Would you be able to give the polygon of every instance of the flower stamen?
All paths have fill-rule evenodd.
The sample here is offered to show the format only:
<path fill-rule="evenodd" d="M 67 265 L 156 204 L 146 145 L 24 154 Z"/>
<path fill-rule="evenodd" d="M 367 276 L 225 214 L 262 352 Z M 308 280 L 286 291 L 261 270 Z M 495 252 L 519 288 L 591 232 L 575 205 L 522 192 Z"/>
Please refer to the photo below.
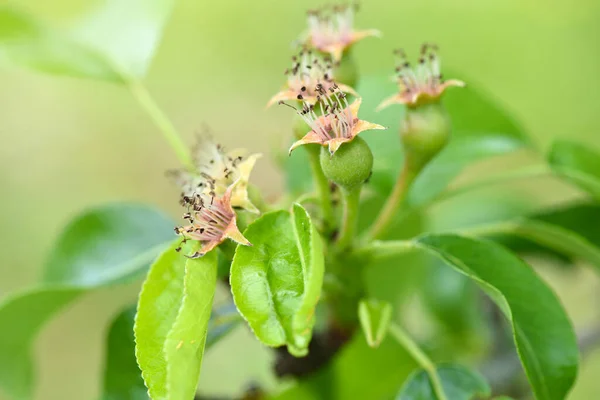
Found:
<path fill-rule="evenodd" d="M 381 103 L 378 109 L 382 109 L 392 104 L 404 104 L 410 107 L 416 107 L 420 105 L 437 101 L 448 87 L 455 86 L 462 87 L 465 85 L 462 81 L 456 80 L 443 81 L 441 71 L 440 60 L 438 56 L 438 48 L 436 44 L 425 43 L 421 46 L 420 55 L 416 67 L 412 67 L 403 49 L 397 49 L 393 52 L 397 59 L 396 70 L 396 78 L 399 89 L 399 93 L 387 99 Z"/>

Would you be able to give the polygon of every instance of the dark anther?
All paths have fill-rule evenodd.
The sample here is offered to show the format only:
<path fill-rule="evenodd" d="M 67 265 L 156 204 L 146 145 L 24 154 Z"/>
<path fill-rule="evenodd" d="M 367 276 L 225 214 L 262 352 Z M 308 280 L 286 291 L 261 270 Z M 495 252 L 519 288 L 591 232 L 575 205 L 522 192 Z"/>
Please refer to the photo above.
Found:
<path fill-rule="evenodd" d="M 298 100 L 302 100 L 303 98 L 304 97 L 300 94 L 298 94 L 297 97 Z"/>
<path fill-rule="evenodd" d="M 301 88 L 302 93 L 303 92 L 306 91 L 306 87 L 304 86 L 302 87 Z"/>
<path fill-rule="evenodd" d="M 190 259 L 195 259 L 199 258 L 203 256 L 203 253 L 197 251 L 193 254 L 189 256 L 187 255 L 185 256 Z"/>

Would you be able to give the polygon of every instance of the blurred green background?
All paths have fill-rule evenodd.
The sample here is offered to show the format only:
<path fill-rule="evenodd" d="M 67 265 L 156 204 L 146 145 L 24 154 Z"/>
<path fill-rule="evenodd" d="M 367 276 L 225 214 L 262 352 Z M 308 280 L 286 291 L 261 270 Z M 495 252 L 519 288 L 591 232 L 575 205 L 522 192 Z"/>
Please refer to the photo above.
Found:
<path fill-rule="evenodd" d="M 108 83 L 40 75 L 5 64 L 0 66 L 0 184 L 2 188 L 0 236 L 4 247 L 1 256 L 0 296 L 33 283 L 55 238 L 65 223 L 82 209 L 110 201 L 137 201 L 157 205 L 175 217 L 179 214 L 176 191 L 164 177 L 164 171 L 178 164 L 157 130 L 125 89 Z M 362 74 L 380 73 L 393 74 L 392 48 L 403 46 L 414 55 L 422 41 L 431 41 L 440 44 L 443 65 L 467 75 L 474 84 L 488 91 L 518 119 L 541 147 L 558 137 L 569 137 L 600 146 L 600 2 L 596 0 L 454 0 L 385 1 L 371 0 L 362 3 L 354 25 L 358 28 L 377 28 L 383 32 L 383 39 L 368 38 L 356 46 L 355 52 Z M 305 27 L 305 10 L 325 3 L 317 1 L 235 0 L 228 1 L 178 0 L 145 82 L 151 92 L 187 140 L 206 123 L 226 147 L 244 147 L 254 152 L 267 153 L 288 141 L 289 111 L 276 108 L 265 111 L 266 101 L 282 84 L 292 51 L 291 43 Z M 140 283 L 93 293 L 49 323 L 35 347 L 40 371 L 37 399 L 91 399 L 98 395 L 105 324 L 122 307 L 134 301 Z M 243 328 L 208 354 L 204 366 L 201 387 L 210 391 L 227 381 L 228 391 L 235 392 L 241 379 L 250 376 L 275 384 L 267 370 L 269 355 Z M 571 274 L 556 272 L 546 273 L 578 325 L 597 316 L 600 287 L 597 277 L 586 269 Z M 97 2 L 75 0 L 14 0 L 44 21 L 60 26 Z M 600 349 L 586 358 L 572 400 L 600 399 Z M 258 164 L 253 180 L 269 195 L 277 195 L 283 185 L 273 163 L 267 157 Z M 566 197 L 560 188 L 536 194 L 545 201 Z M 235 368 L 228 355 L 243 352 L 246 362 Z"/>

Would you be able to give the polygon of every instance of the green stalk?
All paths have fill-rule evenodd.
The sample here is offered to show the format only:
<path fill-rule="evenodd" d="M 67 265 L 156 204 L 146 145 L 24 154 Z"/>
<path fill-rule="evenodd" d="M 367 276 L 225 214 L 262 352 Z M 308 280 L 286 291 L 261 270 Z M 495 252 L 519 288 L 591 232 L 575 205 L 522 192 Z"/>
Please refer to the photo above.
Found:
<path fill-rule="evenodd" d="M 388 198 L 384 207 L 371 227 L 365 239 L 368 241 L 381 237 L 387 230 L 393 221 L 397 211 L 406 197 L 409 189 L 417 174 L 416 174 L 408 168 L 408 163 L 405 163 L 402 171 L 398 177 L 392 192 Z"/>
<path fill-rule="evenodd" d="M 349 247 L 356 236 L 357 224 L 361 189 L 363 185 L 358 185 L 356 188 L 349 191 L 342 188 L 341 192 L 343 196 L 344 208 L 341 231 L 338 237 L 337 246 L 340 250 L 344 250 Z"/>
<path fill-rule="evenodd" d="M 418 364 L 426 371 L 429 376 L 434 393 L 438 400 L 448 400 L 444 392 L 442 384 L 434 364 L 428 356 L 423 352 L 415 341 L 397 324 L 391 322 L 389 329 L 390 334 L 396 339 L 399 344 L 403 346 Z"/>
<path fill-rule="evenodd" d="M 309 160 L 313 177 L 320 203 L 324 224 L 327 230 L 331 230 L 333 227 L 334 220 L 334 215 L 331 194 L 330 185 L 328 180 L 323 173 L 320 163 L 320 146 L 316 144 L 303 145 L 309 156 Z"/>
<path fill-rule="evenodd" d="M 374 241 L 363 247 L 357 249 L 353 253 L 354 256 L 359 257 L 367 257 L 371 260 L 381 260 L 414 251 L 417 247 L 412 240 L 396 240 L 394 241 Z"/>
<path fill-rule="evenodd" d="M 194 168 L 192 157 L 184 141 L 182 140 L 173 124 L 156 103 L 145 87 L 139 81 L 128 81 L 128 87 L 131 92 L 142 108 L 150 117 L 159 129 L 168 143 L 174 151 L 180 162 L 188 169 L 193 170 Z"/>

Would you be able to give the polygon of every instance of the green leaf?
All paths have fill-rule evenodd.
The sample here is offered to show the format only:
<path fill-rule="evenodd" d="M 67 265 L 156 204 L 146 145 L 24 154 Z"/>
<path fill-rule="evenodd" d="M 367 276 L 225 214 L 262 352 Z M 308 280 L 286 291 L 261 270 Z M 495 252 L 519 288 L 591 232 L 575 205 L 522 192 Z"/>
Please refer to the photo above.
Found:
<path fill-rule="evenodd" d="M 106 357 L 104 375 L 104 389 L 103 400 L 148 400 L 147 390 L 141 375 L 141 371 L 137 363 L 135 356 L 134 322 L 136 313 L 136 305 L 132 305 L 117 316 L 112 323 L 109 331 L 106 349 Z M 231 303 L 215 309 L 210 316 L 209 329 L 206 339 L 205 352 L 213 345 L 228 334 L 242 320 L 234 304 Z"/>
<path fill-rule="evenodd" d="M 503 154 L 528 146 L 530 141 L 516 122 L 488 96 L 474 88 L 475 86 L 465 79 L 468 84 L 467 88 L 452 88 L 444 96 L 444 103 L 451 115 L 453 127 L 453 138 L 445 150 L 430 163 L 415 182 L 409 196 L 409 203 L 417 205 L 427 201 L 444 189 L 452 179 L 458 175 L 466 165 L 486 157 Z M 363 104 L 361 108 L 361 118 L 387 126 L 387 131 L 367 133 L 363 138 L 369 143 L 375 157 L 371 186 L 383 195 L 389 193 L 395 181 L 402 164 L 402 153 L 399 135 L 399 125 L 404 113 L 404 108 L 400 106 L 389 107 L 378 114 L 374 111 L 378 103 L 398 89 L 386 78 L 387 74 L 378 77 L 369 76 L 362 80 L 357 90 L 363 97 Z"/>
<path fill-rule="evenodd" d="M 125 282 L 146 269 L 172 235 L 172 222 L 161 213 L 145 206 L 129 204 L 115 204 L 91 210 L 77 217 L 60 235 L 45 272 L 45 282 L 33 288 L 11 295 L 0 304 L 0 326 L 12 327 L 0 331 L 0 359 L 13 362 L 0 364 L 0 386 L 12 397 L 19 399 L 31 398 L 35 381 L 31 347 L 39 331 L 50 318 L 85 292 L 96 288 Z"/>
<path fill-rule="evenodd" d="M 174 4 L 174 0 L 130 0 L 126 1 L 116 0 L 108 0 L 101 3 L 97 8 L 92 10 L 80 20 L 76 27 L 72 32 L 73 36 L 112 61 L 119 69 L 129 76 L 140 78 L 145 75 L 153 57 L 154 52 L 160 41 L 161 36 Z"/>
<path fill-rule="evenodd" d="M 76 41 L 65 34 L 48 28 L 25 13 L 12 9 L 9 5 L 0 6 L 0 58 L 5 58 L 16 64 L 45 73 L 106 80 L 119 82 L 121 78 L 110 63 L 100 54 Z"/>
<path fill-rule="evenodd" d="M 68 224 L 49 257 L 43 275 L 44 284 L 71 284 L 83 287 L 96 286 L 102 282 L 127 281 L 139 276 L 147 270 L 139 265 L 146 267 L 160 251 L 165 248 L 174 236 L 172 232 L 173 222 L 163 214 L 146 206 L 131 204 L 118 204 L 106 206 L 84 213 Z"/>
<path fill-rule="evenodd" d="M 198 259 L 188 259 L 185 264 L 185 274 L 183 282 L 183 297 L 180 308 L 172 327 L 166 337 L 163 349 L 165 355 L 167 366 L 166 380 L 167 398 L 175 400 L 185 400 L 193 398 L 197 387 L 206 340 L 213 299 L 216 287 L 217 275 L 217 253 L 213 251 Z"/>
<path fill-rule="evenodd" d="M 490 338 L 489 321 L 484 309 L 484 303 L 480 301 L 481 295 L 476 284 L 466 276 L 446 266 L 438 259 L 426 266 L 426 278 L 422 284 L 420 294 L 424 304 L 433 317 L 439 330 L 437 334 L 439 338 L 435 343 L 436 352 L 451 355 L 458 351 L 479 354 L 486 349 Z M 533 207 L 521 198 L 515 198 L 514 194 L 504 195 L 493 192 L 484 195 L 463 196 L 459 199 L 443 202 L 431 216 L 429 231 L 442 232 L 454 231 L 465 226 L 489 224 L 498 221 L 508 220 L 522 215 Z"/>
<path fill-rule="evenodd" d="M 475 351 L 480 350 L 485 341 L 486 331 L 486 321 L 479 295 L 477 288 L 470 279 L 445 266 L 437 260 L 427 270 L 427 279 L 424 280 L 421 293 L 424 304 L 441 328 L 439 332 L 440 339 L 436 341 L 436 346 L 446 353 L 458 350 L 464 351 L 470 350 Z"/>
<path fill-rule="evenodd" d="M 291 212 L 277 211 L 263 215 L 247 228 L 243 235 L 254 245 L 250 247 L 238 247 L 232 263 L 230 281 L 235 304 L 258 338 L 267 345 L 275 347 L 286 345 L 291 354 L 301 356 L 307 353 L 314 323 L 314 312 L 321 292 L 324 270 L 322 242 L 306 211 L 296 203 Z"/>
<path fill-rule="evenodd" d="M 126 1 L 108 0 L 91 10 L 79 20 L 71 23 L 74 28 L 67 32 L 45 26 L 34 18 L 9 6 L 0 7 L 0 52 L 17 64 L 47 73 L 119 82 L 127 78 L 142 78 L 146 73 L 173 5 L 173 0 L 157 0 L 153 1 L 135 0 Z"/>
<path fill-rule="evenodd" d="M 459 365 L 453 364 L 443 364 L 435 366 L 445 394 L 449 400 L 470 400 L 476 398 L 491 396 L 491 390 L 484 378 L 477 373 Z M 434 393 L 429 376 L 426 371 L 421 369 L 416 371 L 409 377 L 395 400 L 438 400 Z"/>
<path fill-rule="evenodd" d="M 589 261 L 595 267 L 600 268 L 600 248 L 595 244 L 591 243 L 576 233 L 565 229 L 561 227 L 532 219 L 525 219 L 512 223 L 506 223 L 504 231 L 535 242 L 572 258 L 577 258 Z"/>
<path fill-rule="evenodd" d="M 166 339 L 177 318 L 183 296 L 183 292 L 185 269 L 185 257 L 174 249 L 180 246 L 178 240 L 160 255 L 160 256 L 152 265 L 143 286 L 139 297 L 134 328 L 136 345 L 135 349 L 136 359 L 141 370 L 144 381 L 152 399 L 162 399 L 167 397 L 167 365 L 166 356 L 163 351 Z"/>
<path fill-rule="evenodd" d="M 58 286 L 56 287 L 40 287 L 13 294 L 6 298 L 0 306 L 0 326 L 11 328 L 0 330 L 0 360 L 4 360 L 0 365 L 0 385 L 6 394 L 17 400 L 31 398 L 35 381 L 32 351 L 32 346 L 38 332 L 53 315 L 77 298 L 84 290 L 76 288 Z"/>
<path fill-rule="evenodd" d="M 368 299 L 360 301 L 358 310 L 359 320 L 369 346 L 376 348 L 381 344 L 387 333 L 392 316 L 392 308 L 391 304 L 373 299 Z"/>
<path fill-rule="evenodd" d="M 525 252 L 530 251 L 548 253 L 554 256 L 563 256 L 568 260 L 577 259 L 584 260 L 592 264 L 595 268 L 600 268 L 600 231 L 597 224 L 600 219 L 600 205 L 592 204 L 574 204 L 551 210 L 527 217 L 518 218 L 479 228 L 475 227 L 473 231 L 486 235 L 490 235 L 517 251 Z M 511 237 L 518 237 L 525 241 L 513 241 Z"/>
<path fill-rule="evenodd" d="M 460 272 L 473 279 L 498 305 L 512 324 L 515 343 L 524 368 L 537 399 L 542 400 L 564 399 L 574 382 L 578 367 L 578 352 L 575 334 L 566 313 L 556 296 L 543 282 L 527 264 L 497 244 L 490 242 L 453 235 L 424 235 L 417 240 L 416 244 L 432 253 Z"/>
<path fill-rule="evenodd" d="M 104 370 L 103 393 L 102 400 L 148 400 L 147 390 L 142 379 L 140 370 L 135 359 L 135 346 L 133 332 L 133 327 L 136 310 L 134 305 L 121 313 L 113 320 L 109 329 L 106 348 L 106 358 L 104 366 Z"/>
<path fill-rule="evenodd" d="M 526 142 L 518 137 L 492 132 L 483 132 L 475 133 L 474 132 L 453 132 L 454 137 L 448 145 L 423 171 L 415 181 L 409 194 L 408 203 L 414 206 L 422 204 L 433 198 L 445 189 L 451 182 L 466 166 L 480 160 L 490 157 L 509 153 L 525 146 Z"/>
<path fill-rule="evenodd" d="M 564 140 L 554 142 L 548 156 L 548 161 L 553 170 L 562 177 L 589 193 L 597 199 L 600 199 L 600 153 L 588 145 Z"/>

